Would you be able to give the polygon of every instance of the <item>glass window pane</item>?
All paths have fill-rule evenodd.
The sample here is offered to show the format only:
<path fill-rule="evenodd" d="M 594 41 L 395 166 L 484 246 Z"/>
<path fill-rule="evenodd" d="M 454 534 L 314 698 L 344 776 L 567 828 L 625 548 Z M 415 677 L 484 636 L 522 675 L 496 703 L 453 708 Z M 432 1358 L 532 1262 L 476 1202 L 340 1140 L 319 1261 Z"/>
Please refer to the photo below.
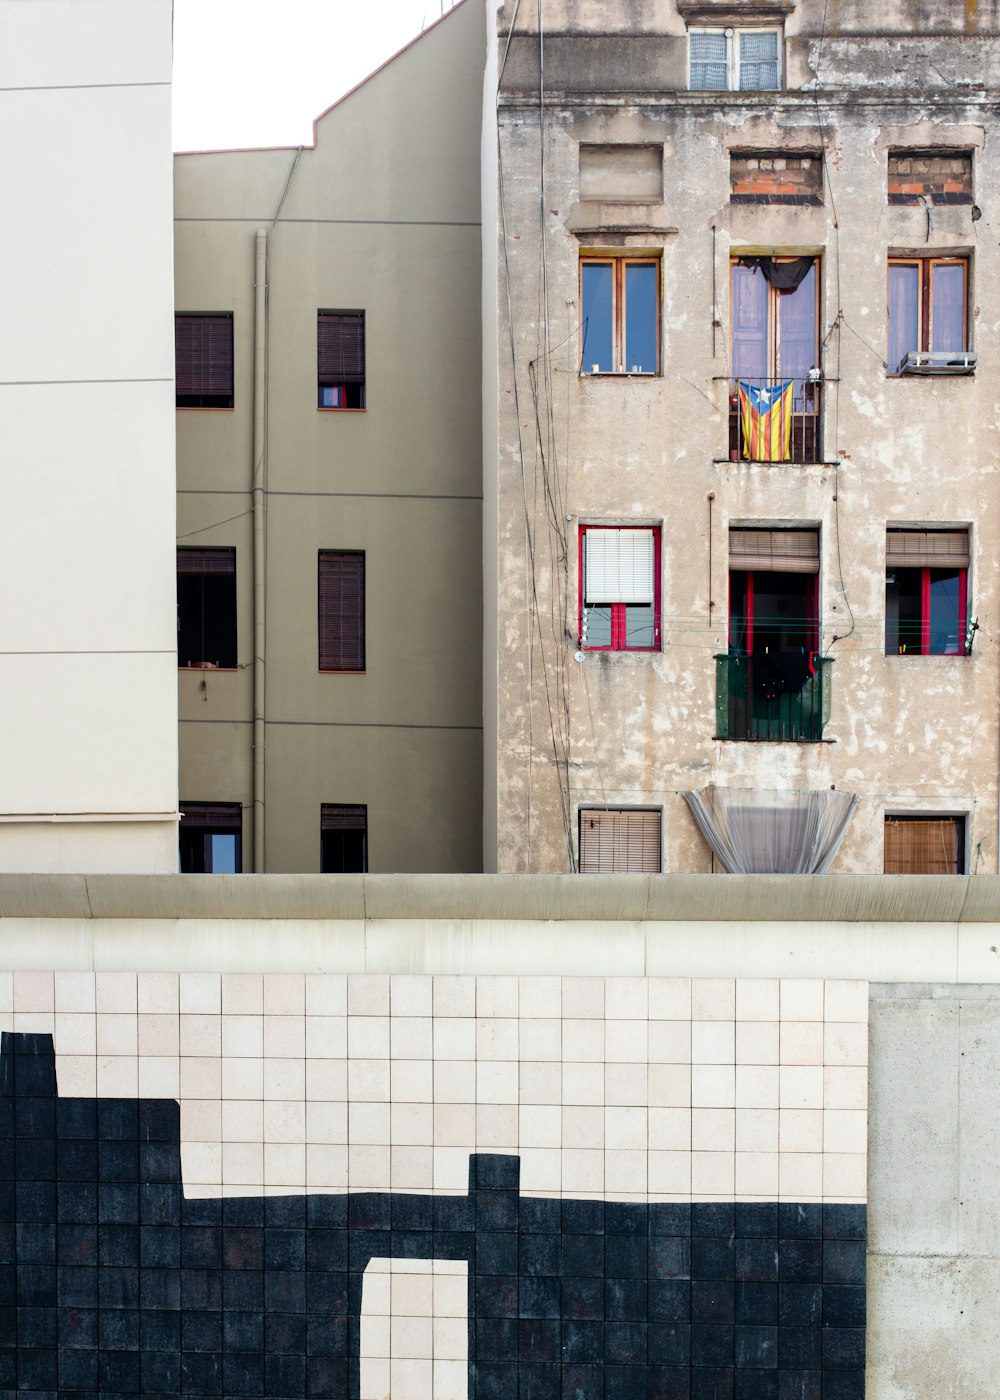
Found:
<path fill-rule="evenodd" d="M 768 373 L 767 315 L 768 297 L 768 284 L 759 269 L 734 265 L 732 269 L 732 373 L 734 378 L 756 381 L 766 378 Z"/>
<path fill-rule="evenodd" d="M 690 34 L 690 48 L 691 70 L 690 83 L 692 89 L 724 91 L 729 87 L 728 66 L 728 42 L 724 33 L 695 33 Z"/>
<path fill-rule="evenodd" d="M 922 570 L 918 568 L 893 568 L 888 571 L 886 582 L 886 654 L 919 654 L 921 649 L 921 604 Z"/>
<path fill-rule="evenodd" d="M 238 866 L 238 848 L 239 836 L 234 833 L 211 833 L 206 836 L 206 843 L 208 847 L 206 865 L 207 871 L 217 874 L 231 874 L 240 873 Z"/>
<path fill-rule="evenodd" d="M 626 346 L 625 357 L 625 371 L 637 373 L 655 373 L 657 364 L 657 266 L 650 264 L 631 264 L 626 266 L 625 331 Z"/>
<path fill-rule="evenodd" d="M 815 262 L 796 289 L 778 293 L 778 325 L 779 329 L 778 374 L 782 380 L 795 378 L 795 410 L 803 411 L 805 399 L 805 383 L 809 368 L 819 363 L 817 324 L 816 266 Z"/>
<path fill-rule="evenodd" d="M 961 351 L 966 348 L 966 316 L 965 269 L 963 265 L 949 264 L 932 264 L 931 349 L 948 352 Z"/>
<path fill-rule="evenodd" d="M 893 374 L 897 373 L 906 354 L 920 349 L 919 305 L 920 293 L 919 267 L 914 264 L 891 264 L 889 268 L 888 287 L 888 371 Z"/>
<path fill-rule="evenodd" d="M 603 607 L 585 607 L 584 614 L 584 643 L 586 647 L 610 647 L 612 639 L 612 610 L 610 605 Z"/>
<path fill-rule="evenodd" d="M 625 644 L 627 648 L 651 647 L 655 645 L 655 609 L 653 605 L 630 604 L 625 606 L 626 622 L 626 633 Z"/>
<path fill-rule="evenodd" d="M 615 371 L 613 356 L 613 266 L 609 263 L 605 264 L 585 263 L 582 269 L 582 291 L 583 313 L 581 366 L 583 373 L 601 372 L 610 373 Z"/>
<path fill-rule="evenodd" d="M 930 620 L 928 650 L 931 655 L 960 655 L 965 620 L 961 615 L 961 571 L 930 569 Z"/>

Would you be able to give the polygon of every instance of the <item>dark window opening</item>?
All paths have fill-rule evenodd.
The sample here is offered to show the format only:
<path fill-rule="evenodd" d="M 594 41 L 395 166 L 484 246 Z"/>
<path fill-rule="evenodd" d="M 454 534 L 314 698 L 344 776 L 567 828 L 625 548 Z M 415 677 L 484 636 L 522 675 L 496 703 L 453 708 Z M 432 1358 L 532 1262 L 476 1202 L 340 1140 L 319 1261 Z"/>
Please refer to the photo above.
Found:
<path fill-rule="evenodd" d="M 365 409 L 365 312 L 336 312 L 320 311 L 317 317 L 318 407 L 326 409 Z"/>
<path fill-rule="evenodd" d="M 179 860 L 181 873 L 242 874 L 242 810 L 239 804 L 217 804 L 183 803 L 179 831 Z"/>
<path fill-rule="evenodd" d="M 233 317 L 231 313 L 175 314 L 175 348 L 176 404 L 177 408 L 211 408 L 232 409 L 234 405 L 233 382 Z"/>
<path fill-rule="evenodd" d="M 969 546 L 967 530 L 900 530 L 887 531 L 886 600 L 886 655 L 967 655 Z"/>
<path fill-rule="evenodd" d="M 961 816 L 886 816 L 884 830 L 884 874 L 919 874 L 960 875 L 966 873 L 965 846 L 965 818 Z"/>
<path fill-rule="evenodd" d="M 236 552 L 234 548 L 203 549 L 177 548 L 178 624 L 178 665 L 182 668 L 208 668 L 231 669 L 237 666 Z"/>
<path fill-rule="evenodd" d="M 318 612 L 319 634 L 319 667 L 321 671 L 360 672 L 365 670 L 365 553 L 358 551 L 324 551 L 319 552 Z"/>
<path fill-rule="evenodd" d="M 321 873 L 366 873 L 368 868 L 367 831 L 367 805 L 323 804 L 321 808 Z"/>

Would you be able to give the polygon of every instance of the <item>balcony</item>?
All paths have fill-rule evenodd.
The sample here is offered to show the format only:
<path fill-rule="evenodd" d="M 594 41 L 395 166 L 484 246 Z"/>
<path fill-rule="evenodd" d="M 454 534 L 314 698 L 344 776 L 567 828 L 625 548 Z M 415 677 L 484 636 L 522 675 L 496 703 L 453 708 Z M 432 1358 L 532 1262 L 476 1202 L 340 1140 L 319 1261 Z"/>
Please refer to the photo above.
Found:
<path fill-rule="evenodd" d="M 831 699 L 830 670 L 832 659 L 798 652 L 774 652 L 752 656 L 736 654 L 716 655 L 716 738 L 734 740 L 819 742 L 829 718 Z"/>
<path fill-rule="evenodd" d="M 822 462 L 821 410 L 822 406 L 822 381 L 818 379 L 777 377 L 762 379 L 729 379 L 729 456 L 731 460 L 808 464 Z M 747 404 L 741 412 L 740 385 L 744 388 Z M 790 394 L 782 395 L 781 388 L 791 384 Z"/>

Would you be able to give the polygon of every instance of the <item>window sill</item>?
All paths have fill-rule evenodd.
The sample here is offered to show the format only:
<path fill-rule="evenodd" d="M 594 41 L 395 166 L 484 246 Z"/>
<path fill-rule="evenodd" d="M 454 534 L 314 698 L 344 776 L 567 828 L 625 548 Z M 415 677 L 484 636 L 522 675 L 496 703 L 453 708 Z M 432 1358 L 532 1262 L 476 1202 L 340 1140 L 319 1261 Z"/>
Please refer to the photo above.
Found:
<path fill-rule="evenodd" d="M 662 646 L 642 647 L 632 647 L 618 648 L 593 646 L 589 647 L 581 645 L 578 649 L 585 655 L 608 655 L 617 656 L 640 655 L 653 655 L 662 653 Z"/>
<path fill-rule="evenodd" d="M 787 744 L 796 744 L 808 746 L 831 744 L 838 742 L 835 738 L 822 737 L 817 739 L 799 738 L 791 738 L 745 737 L 714 734 L 712 739 L 717 742 L 757 744 L 762 745 Z"/>
<path fill-rule="evenodd" d="M 826 459 L 819 461 L 760 459 L 745 458 L 740 456 L 735 457 L 731 456 L 725 457 L 716 457 L 712 459 L 714 465 L 731 465 L 777 467 L 837 467 L 841 464 L 839 459 Z"/>
<path fill-rule="evenodd" d="M 342 414 L 363 414 L 367 412 L 367 408 L 357 408 L 345 407 L 341 408 L 330 406 L 317 405 L 317 412 L 323 413 Z"/>
<path fill-rule="evenodd" d="M 178 664 L 178 670 L 184 672 L 194 672 L 192 671 L 204 672 L 209 671 L 215 673 L 237 673 L 241 668 L 238 666 L 223 666 L 212 663 L 187 663 L 189 664 Z"/>
<path fill-rule="evenodd" d="M 971 659 L 972 653 L 962 651 L 929 653 L 888 651 L 884 653 L 887 659 L 891 659 L 903 661 L 954 661 Z"/>
<path fill-rule="evenodd" d="M 319 668 L 319 675 L 340 676 L 355 676 L 367 674 L 365 669 L 356 670 L 324 668 Z"/>
<path fill-rule="evenodd" d="M 624 379 L 651 380 L 662 378 L 662 373 L 658 370 L 649 372 L 639 371 L 607 371 L 587 372 L 581 371 L 578 376 L 581 381 L 600 380 L 620 380 Z"/>
<path fill-rule="evenodd" d="M 235 411 L 234 405 L 224 406 L 199 406 L 175 405 L 175 412 L 196 413 L 231 413 Z"/>

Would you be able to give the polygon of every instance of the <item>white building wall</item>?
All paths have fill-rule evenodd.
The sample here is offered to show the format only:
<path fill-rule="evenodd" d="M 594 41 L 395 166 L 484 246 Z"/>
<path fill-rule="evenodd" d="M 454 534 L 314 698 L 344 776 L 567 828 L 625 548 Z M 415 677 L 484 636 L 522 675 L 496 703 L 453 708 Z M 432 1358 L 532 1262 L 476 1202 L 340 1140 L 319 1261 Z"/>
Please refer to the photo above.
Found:
<path fill-rule="evenodd" d="M 0 0 L 0 183 L 7 212 L 0 235 L 0 465 L 0 510 L 4 543 L 0 555 L 0 746 L 0 870 L 165 871 L 176 869 L 176 749 L 172 220 L 172 163 L 170 139 L 171 1 L 161 0 Z"/>

